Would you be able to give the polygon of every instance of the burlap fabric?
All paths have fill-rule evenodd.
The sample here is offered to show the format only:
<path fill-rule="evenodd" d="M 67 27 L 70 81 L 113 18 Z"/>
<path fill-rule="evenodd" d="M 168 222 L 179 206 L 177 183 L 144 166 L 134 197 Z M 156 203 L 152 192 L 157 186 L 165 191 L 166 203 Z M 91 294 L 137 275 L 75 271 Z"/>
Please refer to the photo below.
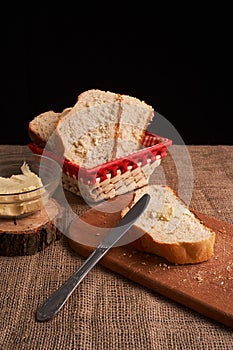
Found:
<path fill-rule="evenodd" d="M 42 323 L 35 321 L 35 312 L 38 306 L 78 268 L 84 259 L 73 252 L 68 243 L 65 237 L 35 256 L 17 257 L 0 257 L 1 274 L 0 285 L 0 350 L 73 350 L 79 349 L 92 350 L 121 350 L 192 349 L 204 350 L 233 349 L 233 330 L 221 324 L 199 314 L 121 276 L 99 265 L 92 270 L 74 292 L 63 308 L 54 318 L 47 322 Z M 233 146 L 187 146 L 193 169 L 193 187 L 190 207 L 198 211 L 233 224 Z M 153 181 L 164 181 L 176 189 L 178 182 L 177 168 L 183 165 L 182 191 L 188 191 L 188 171 L 189 165 L 186 158 L 182 158 L 182 153 L 176 152 L 175 163 L 172 155 L 173 151 L 185 146 L 173 146 L 173 150 L 162 163 L 163 171 L 155 175 Z M 79 213 L 87 208 L 86 203 L 81 200 L 76 200 L 72 197 L 71 204 L 75 211 Z M 14 150 L 21 152 L 24 146 L 0 146 L 0 152 L 8 152 Z"/>

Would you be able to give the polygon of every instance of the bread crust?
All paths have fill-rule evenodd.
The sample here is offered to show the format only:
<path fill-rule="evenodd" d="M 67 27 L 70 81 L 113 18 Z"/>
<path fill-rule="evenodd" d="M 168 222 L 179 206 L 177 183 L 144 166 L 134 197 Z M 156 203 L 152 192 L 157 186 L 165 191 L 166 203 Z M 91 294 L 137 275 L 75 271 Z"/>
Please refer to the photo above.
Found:
<path fill-rule="evenodd" d="M 209 228 L 207 228 L 211 233 L 210 237 L 207 239 L 195 242 L 182 242 L 172 243 L 160 242 L 153 239 L 149 232 L 145 232 L 140 228 L 135 225 L 134 228 L 136 234 L 141 234 L 141 237 L 132 243 L 134 247 L 140 251 L 144 252 L 158 255 L 164 258 L 173 263 L 178 264 L 191 264 L 200 263 L 206 261 L 211 258 L 214 252 L 215 232 Z"/>
<path fill-rule="evenodd" d="M 28 126 L 28 134 L 31 141 L 41 148 L 44 148 L 46 144 L 46 143 L 41 137 L 39 133 L 35 131 L 31 123 L 31 121 Z"/>

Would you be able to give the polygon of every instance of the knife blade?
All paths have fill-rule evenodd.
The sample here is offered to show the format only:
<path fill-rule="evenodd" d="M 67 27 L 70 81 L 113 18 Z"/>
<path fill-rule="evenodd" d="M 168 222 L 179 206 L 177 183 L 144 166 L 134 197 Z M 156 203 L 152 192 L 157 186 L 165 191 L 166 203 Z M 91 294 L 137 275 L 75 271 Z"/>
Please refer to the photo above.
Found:
<path fill-rule="evenodd" d="M 63 306 L 73 292 L 79 284 L 88 273 L 98 262 L 124 235 L 135 222 L 138 218 L 143 212 L 146 208 L 149 202 L 150 198 L 150 194 L 144 194 L 133 206 L 114 228 L 113 227 L 104 239 L 103 239 L 97 247 L 90 255 L 76 272 L 64 283 L 53 293 L 49 296 L 45 302 L 39 306 L 36 312 L 36 319 L 39 321 L 46 321 L 53 317 Z"/>

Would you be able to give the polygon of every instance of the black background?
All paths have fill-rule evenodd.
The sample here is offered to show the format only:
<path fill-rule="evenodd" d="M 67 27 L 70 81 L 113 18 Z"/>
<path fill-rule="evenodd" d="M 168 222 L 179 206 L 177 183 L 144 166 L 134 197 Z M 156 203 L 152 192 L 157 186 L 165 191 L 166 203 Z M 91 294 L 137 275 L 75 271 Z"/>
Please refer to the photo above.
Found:
<path fill-rule="evenodd" d="M 185 13 L 179 12 L 161 16 L 156 10 L 138 11 L 137 14 L 122 8 L 117 14 L 111 8 L 106 15 L 100 18 L 94 10 L 85 17 L 83 12 L 72 9 L 55 16 L 50 14 L 13 15 L 8 18 L 4 27 L 4 39 L 2 43 L 2 108 L 0 144 L 26 144 L 29 140 L 27 132 L 28 122 L 37 115 L 51 109 L 58 112 L 66 107 L 74 105 L 79 94 L 85 90 L 95 88 L 135 96 L 151 105 L 174 126 L 186 144 L 233 144 L 231 119 L 232 113 L 232 31 L 228 8 L 221 11 L 217 8 L 214 14 L 209 9 L 205 13 L 199 10 L 194 14 L 193 9 L 188 9 Z M 157 125 L 154 119 L 153 129 L 156 134 Z"/>

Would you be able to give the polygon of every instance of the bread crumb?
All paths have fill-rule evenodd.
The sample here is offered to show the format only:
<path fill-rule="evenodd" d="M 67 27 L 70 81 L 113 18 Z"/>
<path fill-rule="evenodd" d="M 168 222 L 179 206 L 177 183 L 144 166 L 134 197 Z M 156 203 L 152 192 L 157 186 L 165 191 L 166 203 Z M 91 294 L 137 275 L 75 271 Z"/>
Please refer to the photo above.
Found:
<path fill-rule="evenodd" d="M 163 267 L 163 270 L 168 269 L 170 269 L 170 266 L 165 263 L 159 263 L 158 266 Z"/>
<path fill-rule="evenodd" d="M 195 277 L 194 275 L 194 279 L 198 282 L 202 282 L 203 280 L 203 279 L 200 275 L 196 275 Z"/>
<path fill-rule="evenodd" d="M 227 271 L 230 272 L 231 268 L 229 264 L 226 268 Z"/>

